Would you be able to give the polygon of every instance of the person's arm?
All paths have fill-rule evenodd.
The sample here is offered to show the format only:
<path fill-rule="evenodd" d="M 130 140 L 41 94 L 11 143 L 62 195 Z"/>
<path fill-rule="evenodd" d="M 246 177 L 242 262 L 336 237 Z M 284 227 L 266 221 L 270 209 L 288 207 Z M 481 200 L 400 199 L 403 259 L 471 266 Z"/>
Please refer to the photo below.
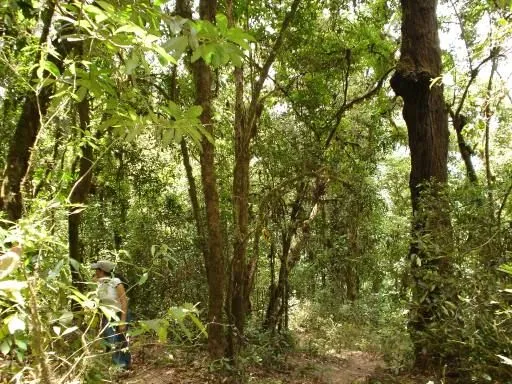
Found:
<path fill-rule="evenodd" d="M 126 322 L 127 318 L 128 308 L 128 300 L 127 298 L 125 289 L 123 284 L 121 283 L 116 286 L 116 290 L 119 300 L 121 307 L 121 312 L 122 310 L 120 321 L 122 322 Z M 119 326 L 119 331 L 121 332 L 125 332 L 126 330 L 126 326 L 127 325 L 123 324 Z"/>

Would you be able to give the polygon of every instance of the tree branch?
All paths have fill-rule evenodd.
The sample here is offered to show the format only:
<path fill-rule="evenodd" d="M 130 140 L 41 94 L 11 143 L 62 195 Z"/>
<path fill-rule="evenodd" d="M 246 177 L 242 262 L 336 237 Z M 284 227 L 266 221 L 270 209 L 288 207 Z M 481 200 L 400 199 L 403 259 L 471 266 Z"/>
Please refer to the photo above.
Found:
<path fill-rule="evenodd" d="M 271 66 L 275 60 L 284 40 L 284 35 L 295 15 L 301 0 L 294 0 L 289 11 L 284 20 L 278 36 L 270 52 L 270 53 L 261 69 L 260 75 L 254 87 L 249 111 L 249 126 L 252 127 L 254 123 L 257 113 L 257 109 L 261 92 Z"/>
<path fill-rule="evenodd" d="M 462 109 L 470 87 L 478 75 L 481 68 L 489 61 L 496 57 L 499 53 L 499 49 L 493 48 L 489 56 L 482 60 L 476 68 L 471 71 L 471 75 L 469 80 L 465 88 L 462 96 L 459 102 L 459 104 L 454 115 L 458 116 Z"/>
<path fill-rule="evenodd" d="M 385 81 L 388 76 L 395 68 L 391 68 L 384 73 L 384 74 L 378 81 L 374 88 L 373 88 L 364 94 L 352 100 L 348 103 L 344 103 L 335 114 L 334 121 L 329 124 L 329 125 L 333 124 L 332 128 L 328 137 L 325 144 L 325 150 L 329 147 L 333 137 L 341 120 L 341 118 L 346 111 L 350 109 L 354 106 L 374 96 L 382 87 Z"/>

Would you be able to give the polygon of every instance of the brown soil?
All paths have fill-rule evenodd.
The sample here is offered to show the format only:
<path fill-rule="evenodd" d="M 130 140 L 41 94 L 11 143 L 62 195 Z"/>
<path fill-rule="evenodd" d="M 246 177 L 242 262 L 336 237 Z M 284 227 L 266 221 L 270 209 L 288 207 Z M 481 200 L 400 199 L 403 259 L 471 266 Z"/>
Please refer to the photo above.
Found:
<path fill-rule="evenodd" d="M 180 351 L 168 352 L 161 348 L 153 348 L 138 355 L 132 373 L 118 379 L 118 383 L 135 384 L 170 384 L 187 383 L 191 384 L 216 383 L 293 384 L 305 383 L 303 384 L 340 384 L 371 383 L 371 377 L 379 367 L 384 367 L 383 361 L 376 356 L 361 352 L 349 351 L 336 355 L 327 357 L 313 356 L 301 353 L 293 353 L 283 356 L 280 365 L 274 368 L 266 367 L 264 364 L 246 367 L 243 376 L 220 374 L 209 369 L 208 360 L 204 353 L 184 353 Z"/>

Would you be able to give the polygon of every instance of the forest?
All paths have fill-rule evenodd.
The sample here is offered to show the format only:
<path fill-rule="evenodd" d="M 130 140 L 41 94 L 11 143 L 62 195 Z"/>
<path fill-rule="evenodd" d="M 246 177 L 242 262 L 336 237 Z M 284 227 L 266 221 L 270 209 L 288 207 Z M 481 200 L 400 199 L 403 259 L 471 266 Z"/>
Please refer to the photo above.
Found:
<path fill-rule="evenodd" d="M 512 383 L 512 1 L 504 0 L 0 0 L 0 383 L 141 383 L 372 384 Z"/>

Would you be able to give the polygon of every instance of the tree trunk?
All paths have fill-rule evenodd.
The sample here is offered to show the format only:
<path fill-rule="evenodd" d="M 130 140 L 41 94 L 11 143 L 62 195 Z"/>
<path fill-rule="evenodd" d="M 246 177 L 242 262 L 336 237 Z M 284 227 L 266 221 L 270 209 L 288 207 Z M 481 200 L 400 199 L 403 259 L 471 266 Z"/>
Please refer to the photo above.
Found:
<path fill-rule="evenodd" d="M 317 217 L 319 210 L 319 202 L 325 192 L 326 183 L 322 180 L 318 179 L 313 190 L 312 199 L 312 207 L 307 218 L 301 222 L 297 222 L 299 212 L 303 203 L 304 196 L 300 192 L 292 208 L 291 220 L 293 224 L 292 228 L 283 234 L 283 247 L 278 281 L 277 285 L 272 285 L 270 291 L 270 298 L 263 327 L 265 329 L 273 331 L 281 319 L 282 314 L 287 310 L 287 304 L 288 278 L 289 274 L 300 259 L 300 256 L 310 236 L 310 228 L 311 222 Z"/>
<path fill-rule="evenodd" d="M 448 280 L 451 276 L 450 252 L 453 244 L 448 203 L 444 188 L 447 182 L 448 126 L 447 112 L 443 98 L 443 86 L 438 84 L 432 85 L 432 80 L 441 76 L 441 58 L 436 11 L 437 0 L 402 0 L 402 34 L 401 57 L 391 81 L 392 88 L 404 101 L 403 116 L 407 124 L 411 157 L 410 189 L 413 214 L 412 239 L 409 256 L 411 260 L 411 271 L 414 282 L 412 287 L 413 301 L 410 312 L 409 329 L 415 347 L 416 367 L 422 369 L 443 364 L 447 359 L 446 352 L 443 348 L 442 336 L 435 332 L 434 326 L 450 320 L 443 314 L 442 305 L 445 300 L 453 295 Z"/>
<path fill-rule="evenodd" d="M 493 113 L 491 108 L 493 80 L 498 64 L 498 58 L 494 57 L 492 61 L 492 67 L 487 86 L 487 91 L 484 110 L 483 111 L 483 116 L 485 120 L 485 140 L 484 155 L 486 175 L 486 179 L 488 191 L 489 218 L 491 222 L 489 226 L 492 232 L 492 227 L 495 222 L 494 205 L 495 203 L 492 189 L 494 184 L 490 160 L 490 124 Z M 489 236 L 493 236 L 491 232 Z"/>
<path fill-rule="evenodd" d="M 70 193 L 69 200 L 72 205 L 69 211 L 68 222 L 69 258 L 79 263 L 83 263 L 83 256 L 80 248 L 79 235 L 79 230 L 83 207 L 81 207 L 86 201 L 92 182 L 93 148 L 87 141 L 83 146 L 81 155 L 79 161 L 79 171 L 78 178 L 74 184 Z M 78 105 L 79 122 L 82 135 L 85 131 L 89 129 L 90 121 L 90 107 L 87 95 Z M 72 280 L 73 285 L 82 291 L 83 289 L 82 279 L 79 272 L 71 265 Z"/>
<path fill-rule="evenodd" d="M 244 77 L 242 68 L 235 68 L 233 74 L 235 82 L 235 109 L 234 132 L 235 162 L 233 174 L 233 217 L 234 227 L 233 256 L 231 262 L 230 287 L 230 301 L 227 312 L 229 316 L 230 325 L 228 337 L 228 355 L 234 359 L 238 353 L 244 331 L 246 313 L 245 300 L 245 290 L 248 286 L 247 281 L 247 266 L 246 260 L 248 236 L 249 214 L 249 173 L 251 132 L 252 128 L 247 123 L 243 98 L 244 94 Z M 229 23 L 232 28 L 234 24 L 232 9 L 232 1 L 227 2 Z"/>
<path fill-rule="evenodd" d="M 23 208 L 21 188 L 29 167 L 32 150 L 36 142 L 41 125 L 41 120 L 46 114 L 54 89 L 52 85 L 42 86 L 38 93 L 29 90 L 24 102 L 15 132 L 10 143 L 5 168 L 3 174 L 0 195 L 0 210 L 5 211 L 8 219 L 14 222 L 21 218 Z M 41 20 L 42 28 L 38 52 L 36 56 L 36 64 L 41 60 L 42 47 L 47 41 L 56 3 L 54 0 L 48 0 L 42 12 Z M 65 53 L 58 49 L 60 55 L 60 59 L 50 56 L 46 59 L 57 63 L 60 68 Z M 30 78 L 30 83 L 37 79 L 37 69 L 33 69 Z"/>
<path fill-rule="evenodd" d="M 231 301 L 230 314 L 232 318 L 232 327 L 230 327 L 230 353 L 233 358 L 236 354 L 239 347 L 239 341 L 244 332 L 246 310 L 244 303 L 247 272 L 246 257 L 247 250 L 249 215 L 249 171 L 251 128 L 246 124 L 243 100 L 243 71 L 238 67 L 234 72 L 235 82 L 235 163 L 233 175 L 233 214 L 234 226 L 233 257 L 231 265 Z"/>
<path fill-rule="evenodd" d="M 246 297 L 245 289 L 248 285 L 248 267 L 246 259 L 249 227 L 249 176 L 251 152 L 251 140 L 256 134 L 257 126 L 262 113 L 263 107 L 260 95 L 271 66 L 275 60 L 284 40 L 285 34 L 297 11 L 300 0 L 294 0 L 290 10 L 283 21 L 282 27 L 269 55 L 263 65 L 258 78 L 252 89 L 251 101 L 246 112 L 243 99 L 244 95 L 244 77 L 242 68 L 235 68 L 234 72 L 235 86 L 235 120 L 234 124 L 235 132 L 235 165 L 233 175 L 233 216 L 234 226 L 233 257 L 231 264 L 231 301 L 228 312 L 231 317 L 230 321 L 229 352 L 232 357 L 236 355 L 240 339 L 243 335 L 247 308 L 245 307 Z M 230 25 L 234 25 L 232 6 L 232 1 L 228 1 L 227 6 Z M 235 340 L 235 332 L 239 340 Z"/>
<path fill-rule="evenodd" d="M 214 158 L 215 154 L 214 144 L 203 137 L 201 145 L 202 149 L 200 157 L 201 173 L 206 209 L 206 219 L 208 238 L 209 259 L 207 264 L 208 276 L 207 276 L 209 292 L 208 315 L 208 348 L 211 357 L 215 359 L 222 357 L 224 352 L 223 308 L 225 280 L 225 265 L 223 251 L 223 239 L 220 215 L 220 206 L 217 186 L 215 164 Z M 196 103 L 202 107 L 201 121 L 207 131 L 214 137 L 213 123 L 211 106 L 212 92 L 212 71 L 204 61 L 200 59 L 192 64 L 196 93 Z M 201 20 L 214 22 L 217 4 L 216 0 L 201 0 L 199 6 Z"/>

